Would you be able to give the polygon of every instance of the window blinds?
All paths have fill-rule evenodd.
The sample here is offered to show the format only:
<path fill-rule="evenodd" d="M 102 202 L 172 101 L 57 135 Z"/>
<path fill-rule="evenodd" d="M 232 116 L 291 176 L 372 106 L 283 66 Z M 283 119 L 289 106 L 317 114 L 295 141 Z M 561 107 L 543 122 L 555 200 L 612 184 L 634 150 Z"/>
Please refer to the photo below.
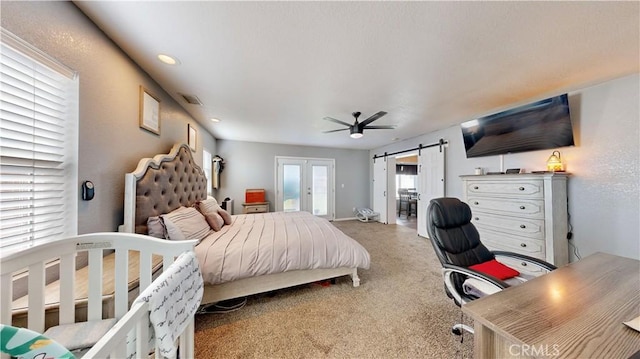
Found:
<path fill-rule="evenodd" d="M 78 82 L 73 73 L 3 29 L 0 58 L 0 247 L 28 241 L 60 239 L 77 233 L 77 174 Z"/>

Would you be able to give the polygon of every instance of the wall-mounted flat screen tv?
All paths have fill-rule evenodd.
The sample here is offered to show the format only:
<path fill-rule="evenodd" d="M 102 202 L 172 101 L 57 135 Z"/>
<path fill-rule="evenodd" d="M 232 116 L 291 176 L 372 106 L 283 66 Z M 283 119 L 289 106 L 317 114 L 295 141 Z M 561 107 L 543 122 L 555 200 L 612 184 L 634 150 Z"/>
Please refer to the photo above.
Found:
<path fill-rule="evenodd" d="M 567 94 L 561 95 L 462 123 L 461 126 L 467 158 L 548 149 L 574 145 L 573 133 Z"/>

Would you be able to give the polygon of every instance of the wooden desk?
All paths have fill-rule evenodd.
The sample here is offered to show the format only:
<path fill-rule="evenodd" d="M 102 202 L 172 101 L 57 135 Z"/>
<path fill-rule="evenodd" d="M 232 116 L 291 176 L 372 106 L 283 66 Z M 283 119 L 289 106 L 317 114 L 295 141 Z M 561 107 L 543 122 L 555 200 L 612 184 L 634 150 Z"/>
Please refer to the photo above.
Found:
<path fill-rule="evenodd" d="M 520 285 L 506 289 L 496 294 L 473 301 L 463 306 L 462 310 L 474 318 L 474 358 L 505 358 L 509 357 L 528 358 L 628 358 L 640 350 L 640 334 L 622 323 L 640 315 L 640 261 L 602 253 L 598 253 Z"/>

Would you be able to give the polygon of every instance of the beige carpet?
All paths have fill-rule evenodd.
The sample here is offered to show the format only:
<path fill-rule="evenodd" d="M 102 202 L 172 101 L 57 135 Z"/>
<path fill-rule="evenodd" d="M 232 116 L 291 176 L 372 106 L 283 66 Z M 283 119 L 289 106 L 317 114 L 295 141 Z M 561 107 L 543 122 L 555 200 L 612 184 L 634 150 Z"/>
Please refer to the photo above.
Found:
<path fill-rule="evenodd" d="M 349 277 L 340 278 L 332 285 L 311 284 L 250 297 L 245 307 L 235 312 L 224 314 L 204 314 L 196 316 L 195 350 L 197 358 L 466 358 L 472 357 L 473 335 L 465 334 L 463 343 L 450 331 L 451 325 L 461 320 L 461 310 L 444 294 L 439 263 L 428 240 L 418 237 L 415 230 L 407 227 L 355 221 L 333 222 L 340 229 L 363 245 L 371 253 L 371 269 L 359 271 L 362 286 L 353 288 Z M 471 320 L 464 316 L 465 324 L 472 324 Z"/>

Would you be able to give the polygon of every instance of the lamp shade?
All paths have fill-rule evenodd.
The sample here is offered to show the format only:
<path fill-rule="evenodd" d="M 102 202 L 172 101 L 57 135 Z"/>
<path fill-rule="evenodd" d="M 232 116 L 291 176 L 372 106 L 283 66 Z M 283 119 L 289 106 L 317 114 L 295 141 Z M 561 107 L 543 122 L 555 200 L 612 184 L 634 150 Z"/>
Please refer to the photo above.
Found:
<path fill-rule="evenodd" d="M 363 137 L 362 129 L 357 126 L 352 126 L 350 130 L 350 137 L 356 139 Z"/>
<path fill-rule="evenodd" d="M 563 165 L 561 160 L 561 156 L 559 151 L 553 151 L 551 156 L 548 158 L 547 163 L 547 170 L 551 172 L 562 172 L 563 170 Z"/>

